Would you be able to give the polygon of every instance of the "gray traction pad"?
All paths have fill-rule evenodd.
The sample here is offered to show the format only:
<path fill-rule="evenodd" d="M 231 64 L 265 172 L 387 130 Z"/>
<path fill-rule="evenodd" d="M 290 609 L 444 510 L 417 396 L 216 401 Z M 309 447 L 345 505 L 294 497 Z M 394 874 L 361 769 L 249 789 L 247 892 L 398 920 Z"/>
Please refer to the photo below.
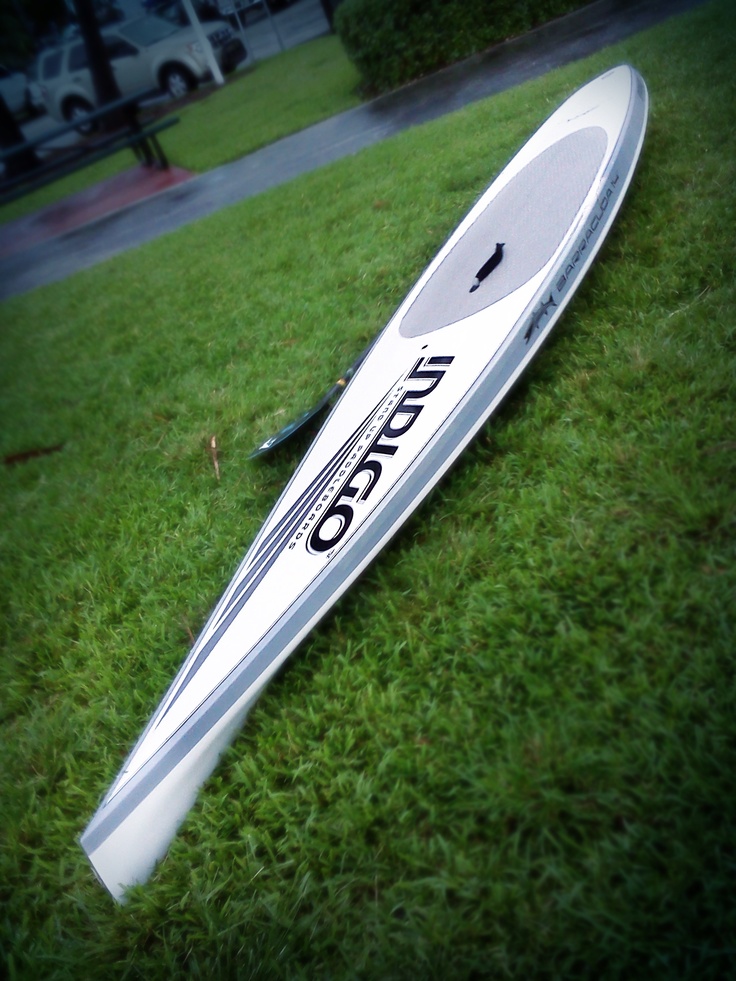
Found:
<path fill-rule="evenodd" d="M 544 267 L 570 229 L 595 179 L 607 148 L 607 136 L 603 127 L 591 126 L 575 132 L 553 144 L 530 162 L 498 193 L 441 263 L 423 288 L 402 320 L 399 333 L 405 337 L 421 336 L 466 318 L 488 307 L 520 287 Z M 503 260 L 475 292 L 469 292 L 477 272 L 494 251 L 497 242 L 504 243 Z"/>

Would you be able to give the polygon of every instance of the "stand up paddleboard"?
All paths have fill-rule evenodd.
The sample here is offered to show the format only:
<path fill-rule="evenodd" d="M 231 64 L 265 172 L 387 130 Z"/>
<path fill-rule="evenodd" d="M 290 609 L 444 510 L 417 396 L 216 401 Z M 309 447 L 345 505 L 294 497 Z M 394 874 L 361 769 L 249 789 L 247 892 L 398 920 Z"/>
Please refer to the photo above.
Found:
<path fill-rule="evenodd" d="M 146 880 L 255 698 L 304 636 L 344 592 L 434 486 L 509 391 L 559 318 L 604 240 L 629 185 L 643 142 L 648 110 L 646 84 L 632 68 L 623 65 L 596 78 L 569 98 L 542 126 L 491 185 L 416 284 L 367 355 L 268 518 L 170 688 L 80 840 L 102 883 L 120 900 L 128 886 Z"/>

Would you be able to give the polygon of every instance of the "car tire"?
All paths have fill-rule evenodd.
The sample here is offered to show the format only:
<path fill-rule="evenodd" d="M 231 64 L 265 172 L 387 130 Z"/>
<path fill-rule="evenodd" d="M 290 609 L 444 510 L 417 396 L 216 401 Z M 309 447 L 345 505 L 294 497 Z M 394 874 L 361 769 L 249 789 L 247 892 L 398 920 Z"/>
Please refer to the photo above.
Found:
<path fill-rule="evenodd" d="M 163 90 L 169 94 L 172 99 L 182 98 L 196 87 L 196 81 L 188 69 L 181 65 L 175 64 L 167 67 L 163 70 L 161 78 L 161 86 Z"/>
<path fill-rule="evenodd" d="M 37 118 L 40 114 L 40 110 L 33 102 L 29 93 L 26 93 L 24 105 L 24 115 L 30 120 Z"/>
<path fill-rule="evenodd" d="M 76 124 L 75 127 L 78 132 L 83 135 L 89 135 L 95 128 L 95 123 L 85 120 L 88 114 L 93 111 L 93 106 L 85 100 L 79 97 L 72 97 L 65 101 L 63 109 L 63 115 L 67 122 Z"/>

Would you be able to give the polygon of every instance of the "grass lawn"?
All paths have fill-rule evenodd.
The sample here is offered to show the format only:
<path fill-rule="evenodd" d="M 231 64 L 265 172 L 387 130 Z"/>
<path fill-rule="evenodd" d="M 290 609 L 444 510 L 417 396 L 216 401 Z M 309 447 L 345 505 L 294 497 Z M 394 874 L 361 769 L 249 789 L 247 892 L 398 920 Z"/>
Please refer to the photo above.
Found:
<path fill-rule="evenodd" d="M 719 979 L 736 976 L 736 735 L 734 661 L 736 469 L 735 273 L 736 11 L 730 0 L 719 0 L 611 49 L 380 145 L 0 308 L 0 454 L 62 448 L 0 469 L 1 567 L 0 948 L 10 978 L 396 979 L 567 978 Z M 287 449 L 271 463 L 245 460 L 250 448 L 318 395 L 385 322 L 423 267 L 494 175 L 556 105 L 579 84 L 621 60 L 634 63 L 648 82 L 653 106 L 643 159 L 613 234 L 552 339 L 507 403 L 413 520 L 307 641 L 268 690 L 204 790 L 150 883 L 117 908 L 96 882 L 76 841 L 294 467 L 303 448 Z M 212 433 L 220 446 L 219 482 L 207 448 Z"/>
<path fill-rule="evenodd" d="M 276 140 L 359 104 L 358 86 L 359 75 L 348 59 L 337 37 L 333 35 L 317 39 L 258 63 L 227 78 L 225 86 L 219 89 L 211 87 L 200 90 L 206 97 L 193 99 L 186 105 L 173 109 L 171 114 L 179 117 L 179 124 L 162 134 L 161 141 L 172 164 L 199 173 L 239 158 Z M 132 150 L 112 156 L 0 208 L 0 222 L 9 221 L 56 201 L 136 165 Z"/>

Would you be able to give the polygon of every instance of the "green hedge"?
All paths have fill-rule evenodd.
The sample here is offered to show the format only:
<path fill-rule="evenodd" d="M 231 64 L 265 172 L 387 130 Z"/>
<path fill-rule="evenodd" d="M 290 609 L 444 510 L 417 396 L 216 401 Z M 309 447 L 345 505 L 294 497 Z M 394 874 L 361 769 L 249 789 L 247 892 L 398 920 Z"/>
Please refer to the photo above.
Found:
<path fill-rule="evenodd" d="M 335 24 L 348 55 L 361 73 L 366 92 L 386 91 L 473 54 L 507 38 L 524 32 L 557 16 L 584 5 L 585 0 L 344 0 L 336 13 Z"/>

